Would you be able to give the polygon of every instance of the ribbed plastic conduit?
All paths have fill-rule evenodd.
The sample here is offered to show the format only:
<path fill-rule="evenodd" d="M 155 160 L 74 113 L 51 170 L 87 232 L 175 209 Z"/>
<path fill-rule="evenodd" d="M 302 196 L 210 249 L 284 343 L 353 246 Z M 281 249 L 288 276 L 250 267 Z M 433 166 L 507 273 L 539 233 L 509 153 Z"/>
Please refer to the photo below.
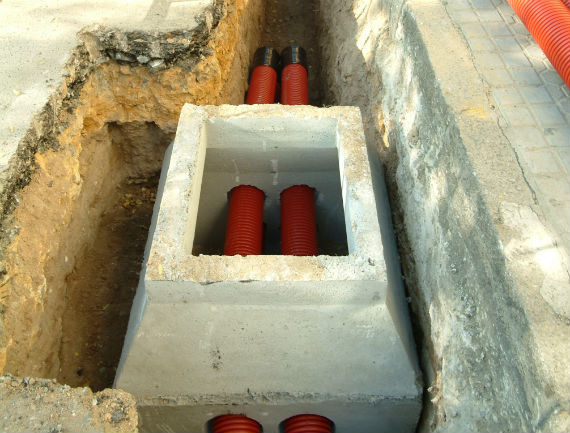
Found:
<path fill-rule="evenodd" d="M 253 69 L 251 74 L 248 91 L 246 99 L 246 104 L 275 104 L 277 93 L 276 94 L 278 73 L 279 57 L 276 51 L 271 47 L 261 47 L 256 51 L 252 65 Z"/>
<path fill-rule="evenodd" d="M 307 256 L 318 255 L 314 199 L 314 189 L 306 185 L 296 185 L 282 191 L 281 196 L 281 253 L 284 255 Z"/>
<path fill-rule="evenodd" d="M 298 46 L 293 45 L 284 49 L 281 54 L 283 67 L 281 74 L 281 97 L 280 102 L 284 105 L 309 105 L 308 90 L 308 76 L 307 69 L 306 54 L 303 48 Z"/>
<path fill-rule="evenodd" d="M 570 9 L 563 4 L 560 0 L 508 0 L 512 7 L 559 74 L 568 87 L 570 87 Z"/>
<path fill-rule="evenodd" d="M 213 419 L 212 424 L 212 433 L 262 433 L 261 425 L 257 421 L 242 415 L 227 414 L 229 415 L 225 415 L 219 416 Z"/>
<path fill-rule="evenodd" d="M 333 433 L 333 423 L 327 418 L 318 415 L 308 414 L 304 414 L 300 415 L 294 416 L 284 421 L 284 433 Z"/>
<path fill-rule="evenodd" d="M 230 193 L 230 200 L 224 250 L 224 255 L 260 255 L 262 251 L 263 211 L 263 205 L 265 196 L 263 191 L 253 186 L 246 185 L 242 185 L 233 188 Z"/>

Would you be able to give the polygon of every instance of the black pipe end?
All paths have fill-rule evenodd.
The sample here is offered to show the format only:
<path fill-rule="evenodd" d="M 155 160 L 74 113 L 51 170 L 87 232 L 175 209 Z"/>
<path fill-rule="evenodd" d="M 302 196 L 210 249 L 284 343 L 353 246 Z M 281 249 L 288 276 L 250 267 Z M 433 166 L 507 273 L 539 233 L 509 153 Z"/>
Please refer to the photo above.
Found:
<path fill-rule="evenodd" d="M 278 72 L 280 59 L 278 52 L 273 48 L 268 46 L 264 46 L 257 49 L 255 53 L 252 65 L 252 69 L 254 69 L 258 66 L 262 66 L 263 65 L 271 67 Z"/>
<path fill-rule="evenodd" d="M 301 64 L 307 70 L 307 58 L 305 50 L 301 47 L 296 45 L 292 45 L 283 49 L 281 53 L 282 61 L 283 68 L 290 64 Z"/>

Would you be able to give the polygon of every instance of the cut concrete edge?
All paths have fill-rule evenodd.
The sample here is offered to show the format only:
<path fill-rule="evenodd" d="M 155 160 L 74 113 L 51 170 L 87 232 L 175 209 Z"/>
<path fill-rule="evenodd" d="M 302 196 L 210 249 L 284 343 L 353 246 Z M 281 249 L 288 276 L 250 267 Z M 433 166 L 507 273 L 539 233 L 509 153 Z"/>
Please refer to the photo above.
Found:
<path fill-rule="evenodd" d="M 385 274 L 379 221 L 374 221 L 361 207 L 376 208 L 374 192 L 362 182 L 371 180 L 370 168 L 351 150 L 351 146 L 344 146 L 341 153 L 340 167 L 341 178 L 347 180 L 343 186 L 343 197 L 348 239 L 359 239 L 358 247 L 354 247 L 349 256 L 336 257 L 322 256 L 300 258 L 291 256 L 258 256 L 254 257 L 194 256 L 187 252 L 191 250 L 201 185 L 200 174 L 203 170 L 205 154 L 203 147 L 196 153 L 184 150 L 188 143 L 205 139 L 204 124 L 206 118 L 219 119 L 237 119 L 274 118 L 281 122 L 285 119 L 304 121 L 315 119 L 338 118 L 342 133 L 347 135 L 345 142 L 358 143 L 360 150 L 364 150 L 364 138 L 355 125 L 361 125 L 361 120 L 358 109 L 353 107 L 336 107 L 330 108 L 269 106 L 242 106 L 200 107 L 187 104 L 182 110 L 179 124 L 185 133 L 176 135 L 173 152 L 176 156 L 172 170 L 178 174 L 167 179 L 168 187 L 162 201 L 167 204 L 159 213 L 157 229 L 162 243 L 152 245 L 148 263 L 149 277 L 157 279 L 206 281 L 214 265 L 221 273 L 225 268 L 227 273 L 219 275 L 215 280 L 232 279 L 232 275 L 237 272 L 244 278 L 269 280 L 281 278 L 265 266 L 251 266 L 250 263 L 285 263 L 295 268 L 296 263 L 312 262 L 325 279 L 365 278 L 376 279 Z M 360 271 L 351 277 L 341 265 L 346 262 L 357 266 Z M 296 272 L 286 277 L 299 280 L 312 278 L 310 274 Z M 188 190 L 193 203 L 187 200 L 183 209 L 179 196 Z M 224 266 L 231 261 L 233 266 L 239 265 L 239 272 Z M 382 227 L 382 230 L 390 231 L 392 227 Z M 166 230 L 167 227 L 177 227 L 173 230 Z M 364 276 L 360 269 L 366 270 Z"/>
<path fill-rule="evenodd" d="M 416 71 L 425 71 L 413 85 L 419 92 L 419 100 L 432 125 L 448 125 L 445 138 L 465 144 L 465 156 L 461 156 L 462 148 L 455 149 L 455 155 L 464 165 L 456 179 L 471 201 L 467 206 L 475 213 L 470 218 L 477 223 L 477 236 L 481 237 L 479 246 L 471 245 L 469 254 L 482 248 L 490 261 L 481 273 L 457 263 L 456 257 L 448 257 L 448 263 L 439 263 L 440 280 L 462 287 L 468 277 L 475 286 L 463 294 L 444 290 L 451 299 L 442 299 L 443 293 L 437 294 L 438 283 L 427 289 L 435 271 L 429 261 L 429 249 L 435 246 L 445 249 L 452 238 L 449 234 L 416 238 L 412 228 L 418 223 L 407 220 L 408 235 L 413 245 L 420 285 L 419 290 L 429 290 L 419 295 L 418 304 L 431 323 L 432 337 L 432 368 L 439 370 L 431 386 L 440 431 L 482 429 L 511 427 L 515 429 L 568 429 L 569 338 L 567 322 L 547 307 L 538 314 L 532 304 L 541 302 L 534 289 L 527 283 L 516 257 L 509 256 L 503 246 L 525 235 L 519 222 L 511 217 L 526 210 L 540 216 L 529 190 L 518 192 L 510 185 L 498 181 L 496 171 L 486 170 L 491 162 L 502 172 L 514 173 L 518 178 L 517 184 L 524 184 L 521 169 L 508 142 L 499 130 L 481 81 L 474 68 L 465 45 L 456 31 L 439 1 L 411 1 L 401 9 L 394 7 L 390 10 L 390 33 L 404 35 L 405 52 Z M 397 102 L 406 99 L 389 84 L 396 75 L 393 69 L 399 60 L 395 54 L 389 60 L 384 56 L 383 77 L 386 93 L 382 104 L 389 132 L 402 108 Z M 404 161 L 400 162 L 398 180 L 406 217 L 411 219 L 422 187 Z M 407 133 L 399 133 L 398 146 L 409 146 Z M 480 383 L 485 383 L 486 399 L 479 399 Z M 513 206 L 519 210 L 510 215 L 500 210 Z M 434 334 L 433 328 L 443 329 L 456 328 L 450 332 Z M 552 327 L 560 332 L 546 334 L 544 327 Z M 457 315 L 462 319 L 458 322 L 444 324 Z M 428 114 L 426 108 L 438 104 L 438 108 Z M 407 153 L 403 147 L 397 149 L 401 157 Z M 489 364 L 486 374 L 480 364 Z M 460 210 L 451 203 L 453 213 Z M 464 60 L 450 63 L 449 58 Z M 412 180 L 412 190 L 405 187 Z M 420 225 L 430 225 L 429 219 Z M 533 223 L 541 225 L 538 217 Z M 494 288 L 490 293 L 486 284 Z"/>

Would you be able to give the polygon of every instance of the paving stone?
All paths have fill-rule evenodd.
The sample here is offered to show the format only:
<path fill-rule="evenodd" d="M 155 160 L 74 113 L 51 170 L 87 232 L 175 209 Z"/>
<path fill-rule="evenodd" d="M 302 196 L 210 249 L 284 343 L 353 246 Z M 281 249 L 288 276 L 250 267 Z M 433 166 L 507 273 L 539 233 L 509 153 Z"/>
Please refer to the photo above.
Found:
<path fill-rule="evenodd" d="M 544 134 L 548 142 L 551 146 L 558 147 L 563 147 L 570 148 L 570 126 L 562 126 L 558 127 L 552 127 L 544 129 Z"/>
<path fill-rule="evenodd" d="M 522 50 L 515 52 L 507 52 L 501 53 L 501 57 L 505 62 L 508 67 L 530 67 L 531 65 L 527 58 Z"/>
<path fill-rule="evenodd" d="M 541 175 L 536 175 L 535 179 L 542 192 L 547 196 L 549 200 L 553 199 L 558 202 L 561 203 L 567 202 L 570 195 L 570 184 L 567 177 L 560 176 L 558 177 L 552 177 Z"/>
<path fill-rule="evenodd" d="M 480 24 L 474 23 L 466 23 L 461 26 L 462 29 L 467 38 L 473 37 L 475 38 L 479 37 L 484 38 L 482 37 L 487 37 L 487 34 L 484 29 Z"/>
<path fill-rule="evenodd" d="M 558 149 L 556 152 L 557 155 L 561 164 L 564 168 L 567 176 L 570 175 L 570 149 Z"/>
<path fill-rule="evenodd" d="M 484 76 L 489 85 L 498 87 L 503 86 L 512 85 L 513 80 L 510 75 L 506 69 L 490 69 L 484 73 Z"/>
<path fill-rule="evenodd" d="M 492 53 L 480 53 L 475 56 L 475 61 L 479 67 L 483 69 L 492 68 L 503 68 L 504 66 L 503 62 L 501 58 L 498 54 Z"/>
<path fill-rule="evenodd" d="M 521 92 L 529 104 L 537 104 L 552 103 L 554 102 L 550 95 L 544 86 L 530 86 L 528 87 L 520 87 Z"/>
<path fill-rule="evenodd" d="M 475 9 L 494 9 L 494 5 L 492 4 L 490 0 L 471 0 L 472 3 Z"/>
<path fill-rule="evenodd" d="M 476 39 L 467 40 L 469 45 L 473 51 L 495 51 L 496 49 L 491 39 L 485 38 L 474 38 Z"/>
<path fill-rule="evenodd" d="M 549 104 L 547 105 L 533 105 L 532 110 L 540 125 L 544 127 L 554 125 L 562 125 L 566 124 L 566 121 L 559 109 L 553 104 Z"/>
<path fill-rule="evenodd" d="M 511 36 L 512 37 L 499 37 L 493 38 L 493 40 L 499 49 L 499 50 L 504 51 L 514 51 L 518 52 L 522 49 L 518 42 L 515 38 Z"/>
<path fill-rule="evenodd" d="M 511 87 L 507 88 L 497 88 L 493 90 L 493 96 L 498 105 L 510 105 L 524 103 L 523 99 L 517 88 Z"/>
<path fill-rule="evenodd" d="M 527 107 L 514 105 L 512 106 L 504 106 L 499 108 L 511 126 L 534 126 L 535 124 L 534 120 L 531 113 Z"/>
<path fill-rule="evenodd" d="M 515 22 L 513 18 L 516 17 L 516 14 L 507 2 L 502 2 L 498 7 L 497 5 L 497 10 L 507 23 Z"/>
<path fill-rule="evenodd" d="M 472 10 L 472 7 L 470 3 L 466 0 L 452 0 L 447 4 L 447 8 L 453 10 Z"/>
<path fill-rule="evenodd" d="M 535 71 L 531 68 L 527 68 L 523 69 L 518 69 L 510 70 L 516 82 L 520 85 L 537 85 L 542 83 L 541 79 Z"/>
<path fill-rule="evenodd" d="M 461 24 L 470 23 L 479 23 L 479 19 L 475 12 L 471 10 L 462 10 L 458 11 L 452 11 L 451 14 L 452 18 Z"/>
<path fill-rule="evenodd" d="M 537 59 L 542 61 L 547 58 L 541 48 L 537 45 L 532 45 L 527 47 L 524 50 L 528 57 L 530 58 Z"/>
<path fill-rule="evenodd" d="M 562 170 L 561 166 L 556 155 L 551 152 L 547 149 L 532 149 L 522 148 L 517 152 L 523 156 L 528 167 L 533 174 L 550 174 L 555 175 Z"/>
<path fill-rule="evenodd" d="M 496 10 L 492 9 L 493 10 L 479 10 L 478 13 L 479 17 L 480 17 L 482 22 L 503 22 L 503 18 L 501 16 Z"/>
<path fill-rule="evenodd" d="M 544 148 L 548 145 L 541 131 L 535 127 L 509 127 L 504 129 L 505 134 L 514 147 L 535 148 Z"/>
<path fill-rule="evenodd" d="M 529 33 L 526 27 L 521 23 L 515 23 L 511 25 L 510 24 L 509 28 L 514 34 L 525 35 L 529 35 Z"/>
<path fill-rule="evenodd" d="M 485 28 L 490 35 L 493 36 L 510 36 L 513 34 L 512 33 L 509 26 L 508 26 L 503 22 L 499 22 L 501 23 L 487 23 L 485 24 Z"/>
<path fill-rule="evenodd" d="M 558 86 L 562 84 L 564 84 L 563 81 L 557 71 L 552 68 L 548 70 L 541 73 L 540 76 L 543 81 L 548 84 L 553 84 Z"/>

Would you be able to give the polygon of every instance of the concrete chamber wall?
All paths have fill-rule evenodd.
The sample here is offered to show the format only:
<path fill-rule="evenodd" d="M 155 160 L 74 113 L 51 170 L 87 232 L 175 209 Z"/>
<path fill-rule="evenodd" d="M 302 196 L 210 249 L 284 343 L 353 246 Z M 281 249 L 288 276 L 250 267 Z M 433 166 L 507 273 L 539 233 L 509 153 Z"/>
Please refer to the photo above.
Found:
<path fill-rule="evenodd" d="M 265 192 L 264 213 L 264 254 L 280 254 L 280 215 L 279 198 L 281 191 L 292 185 L 307 184 L 316 189 L 316 216 L 319 253 L 326 255 L 347 255 L 348 251 L 340 180 L 337 144 L 337 122 L 332 119 L 290 119 L 274 118 L 271 125 L 262 130 L 247 119 L 232 120 L 214 119 L 207 122 L 205 133 L 207 145 L 196 227 L 194 233 L 193 245 L 188 245 L 190 252 L 208 254 L 222 254 L 224 242 L 224 231 L 219 229 L 226 226 L 227 216 L 227 193 L 237 184 L 255 185 Z M 259 137 L 255 142 L 250 141 L 253 129 Z"/>
<path fill-rule="evenodd" d="M 385 204 L 385 198 L 374 193 L 358 109 L 351 107 L 328 108 L 272 106 L 236 106 L 202 107 L 184 105 L 176 137 L 165 162 L 144 269 L 132 313 L 115 385 L 136 395 L 147 430 L 163 425 L 188 431 L 204 431 L 208 419 L 224 413 L 243 413 L 258 420 L 267 432 L 277 432 L 280 421 L 299 413 L 314 412 L 334 420 L 337 432 L 413 432 L 421 407 L 419 374 L 402 285 L 388 277 L 397 253 L 391 246 L 384 249 L 381 232 L 391 232 L 391 227 L 379 223 L 376 203 Z M 269 201 L 276 200 L 275 193 L 297 182 L 308 182 L 322 194 L 319 200 L 337 205 L 337 183 L 341 190 L 348 255 L 299 257 L 278 255 L 243 256 L 192 255 L 192 249 L 201 226 L 196 224 L 199 204 L 227 202 L 227 189 L 243 182 L 264 179 Z M 205 185 L 208 151 L 234 152 L 238 167 L 258 168 L 233 174 L 219 191 Z M 319 165 L 298 164 L 308 170 L 288 171 L 295 159 L 332 152 L 337 156 L 323 166 L 333 173 L 320 179 Z M 283 177 L 276 167 L 285 169 Z"/>

